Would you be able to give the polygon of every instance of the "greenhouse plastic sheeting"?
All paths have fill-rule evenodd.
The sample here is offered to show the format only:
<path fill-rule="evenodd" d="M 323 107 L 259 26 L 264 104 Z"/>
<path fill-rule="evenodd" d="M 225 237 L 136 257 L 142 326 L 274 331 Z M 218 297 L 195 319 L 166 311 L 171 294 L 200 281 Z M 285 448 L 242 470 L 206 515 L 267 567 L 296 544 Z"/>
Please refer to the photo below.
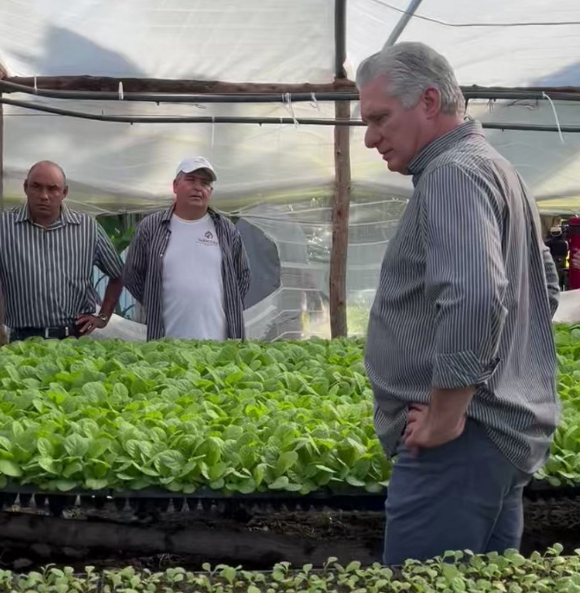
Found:
<path fill-rule="evenodd" d="M 280 279 L 264 297 L 245 311 L 249 337 L 267 339 L 329 334 L 328 289 L 331 222 L 329 203 L 334 191 L 334 130 L 332 126 L 290 124 L 127 124 L 82 120 L 5 106 L 4 113 L 4 206 L 18 203 L 23 199 L 22 182 L 30 165 L 43 158 L 57 161 L 66 171 L 70 186 L 69 205 L 92 214 L 148 211 L 171 203 L 172 181 L 177 163 L 186 156 L 205 155 L 219 172 L 212 203 L 223 212 L 245 216 L 273 240 L 279 257 Z M 44 0 L 40 2 L 0 1 L 0 62 L 10 76 L 92 75 L 122 78 L 174 78 L 264 83 L 331 83 L 335 75 L 334 2 L 330 0 L 122 0 Z M 423 0 L 398 39 L 425 41 L 448 57 L 462 85 L 525 87 L 580 86 L 580 5 L 577 0 L 563 0 L 552 5 L 544 0 L 489 0 L 485 2 Z M 379 154 L 364 147 L 364 127 L 351 128 L 352 188 L 347 277 L 349 328 L 355 334 L 364 330 L 383 254 L 412 188 L 410 178 L 388 172 Z M 507 131 L 486 130 L 490 142 L 517 167 L 534 193 L 541 209 L 548 213 L 575 213 L 580 207 L 580 134 L 549 132 Z M 11 93 L 10 98 L 99 115 L 152 116 L 220 116 L 292 118 L 335 118 L 335 106 L 314 96 L 310 102 L 290 103 L 281 95 L 279 104 L 163 104 L 60 100 Z M 408 7 L 408 0 L 347 0 L 346 74 L 352 79 L 361 59 L 381 48 Z M 471 101 L 468 114 L 486 123 L 517 123 L 555 126 L 580 125 L 580 104 L 557 101 Z M 359 104 L 351 103 L 352 118 L 359 119 Z M 124 331 L 124 324 L 113 323 L 110 328 Z"/>
<path fill-rule="evenodd" d="M 329 288 L 331 237 L 331 209 L 316 198 L 295 205 L 266 203 L 242 209 L 235 223 L 241 232 L 248 256 L 252 275 L 252 284 L 245 303 L 247 308 L 245 314 L 247 336 L 254 339 L 272 340 L 313 336 L 330 337 L 329 312 Z M 406 204 L 402 200 L 353 201 L 350 209 L 348 254 L 346 286 L 349 311 L 349 332 L 359 334 L 365 332 L 369 306 L 377 284 L 381 264 L 386 245 L 395 232 L 400 215 Z M 141 313 L 132 296 L 125 289 L 121 295 L 120 306 L 126 317 L 139 322 Z M 101 272 L 95 271 L 95 280 L 100 298 L 104 296 L 106 285 Z"/>
<path fill-rule="evenodd" d="M 116 124 L 32 114 L 11 108 L 5 110 L 5 195 L 8 202 L 15 203 L 23 197 L 22 182 L 30 165 L 37 160 L 49 157 L 63 165 L 70 183 L 69 205 L 93 213 L 151 210 L 170 203 L 171 187 L 176 165 L 185 155 L 204 154 L 219 173 L 213 198 L 218 207 L 230 211 L 267 201 L 289 204 L 314 196 L 329 198 L 334 191 L 333 130 L 330 126 L 199 124 Z M 487 130 L 486 134 L 492 144 L 516 166 L 534 192 L 543 211 L 575 209 L 565 201 L 580 195 L 580 178 L 576 173 L 580 165 L 580 135 L 539 132 Z M 388 172 L 379 154 L 364 147 L 364 128 L 353 127 L 351 135 L 352 192 L 374 199 L 410 196 L 411 178 Z M 196 106 L 66 101 L 65 106 L 99 113 L 156 115 L 159 111 L 171 115 L 234 115 L 288 117 L 287 109 L 280 105 L 216 105 Z M 495 102 L 471 101 L 468 113 L 485 123 L 507 122 L 555 125 L 554 111 L 548 102 Z M 555 106 L 559 125 L 580 125 L 580 103 L 557 102 Z M 293 105 L 292 110 L 296 117 L 334 117 L 334 106 L 327 104 L 311 105 L 307 103 Z"/>
<path fill-rule="evenodd" d="M 146 339 L 146 325 L 115 315 L 113 315 L 105 328 L 94 330 L 92 337 L 99 340 L 106 339 L 116 339 L 135 342 L 144 342 Z"/>
<path fill-rule="evenodd" d="M 554 323 L 580 323 L 580 290 L 574 290 L 561 293 L 558 309 L 554 318 Z"/>
<path fill-rule="evenodd" d="M 0 60 L 11 76 L 94 75 L 121 77 L 183 78 L 237 82 L 325 83 L 334 79 L 334 3 L 330 0 L 248 0 L 242 3 L 231 0 L 99 0 L 25 2 L 9 0 L 0 3 Z M 228 209 L 274 200 L 287 204 L 305 195 L 331 196 L 334 186 L 333 127 L 281 125 L 191 124 L 122 124 L 82 121 L 9 107 L 5 108 L 5 196 L 8 204 L 22 198 L 21 184 L 28 167 L 37 160 L 49 158 L 62 164 L 71 182 L 71 205 L 94 213 L 152 209 L 169 202 L 174 167 L 185 155 L 204 154 L 214 162 L 220 175 L 214 199 Z M 461 84 L 488 86 L 580 86 L 580 6 L 576 0 L 564 0 L 553 5 L 543 0 L 491 0 L 479 3 L 450 0 L 423 0 L 399 39 L 426 41 L 449 57 Z M 546 211 L 574 212 L 579 202 L 578 161 L 578 134 L 488 131 L 491 142 L 519 168 Z M 313 100 L 312 104 L 276 105 L 161 105 L 37 100 L 44 103 L 101 114 L 150 115 L 221 115 L 291 117 L 334 117 L 334 105 Z M 347 0 L 347 71 L 351 79 L 360 60 L 381 47 L 408 6 L 407 0 Z M 410 180 L 386 171 L 377 154 L 363 147 L 363 129 L 353 130 L 351 145 L 353 189 L 372 196 L 409 196 Z M 579 125 L 576 107 L 542 101 L 501 103 L 490 109 L 486 102 L 469 106 L 472 114 L 486 121 Z M 356 117 L 358 104 L 351 105 Z"/>
<path fill-rule="evenodd" d="M 93 336 L 98 339 L 113 338 L 131 341 L 145 341 L 146 329 L 144 325 L 114 315 L 105 329 L 94 331 Z M 560 296 L 560 301 L 558 309 L 554 319 L 554 323 L 580 323 L 580 290 L 562 292 Z"/>
<path fill-rule="evenodd" d="M 122 77 L 188 78 L 240 82 L 331 82 L 334 76 L 334 2 L 330 0 L 172 0 L 74 0 L 44 0 L 40 2 L 5 0 L 0 4 L 0 58 L 11 74 L 27 76 L 84 74 Z M 400 41 L 419 40 L 427 42 L 446 55 L 455 66 L 461 83 L 467 85 L 500 86 L 567 85 L 574 70 L 578 70 L 580 6 L 575 0 L 561 0 L 554 4 L 541 0 L 488 0 L 484 2 L 458 2 L 454 0 L 423 0 L 400 37 Z M 409 5 L 409 0 L 347 0 L 347 70 L 352 78 L 355 69 L 364 57 L 380 49 Z"/>

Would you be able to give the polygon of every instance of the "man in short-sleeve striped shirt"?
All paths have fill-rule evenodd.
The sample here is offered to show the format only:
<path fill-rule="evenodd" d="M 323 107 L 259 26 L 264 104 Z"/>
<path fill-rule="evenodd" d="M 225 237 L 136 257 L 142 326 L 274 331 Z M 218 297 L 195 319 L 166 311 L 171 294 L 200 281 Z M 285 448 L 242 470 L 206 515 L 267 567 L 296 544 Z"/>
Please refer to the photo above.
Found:
<path fill-rule="evenodd" d="M 551 321 L 558 304 L 558 277 L 548 249 L 543 244 L 536 203 L 512 165 L 487 143 L 480 123 L 464 120 L 464 99 L 450 65 L 444 57 L 421 43 L 398 43 L 365 60 L 357 73 L 362 117 L 367 125 L 365 144 L 380 153 L 391 171 L 413 176 L 414 191 L 384 258 L 377 293 L 371 312 L 365 361 L 375 396 L 375 427 L 387 454 L 396 456 L 386 502 L 387 521 L 384 559 L 387 564 L 399 564 L 409 558 L 421 560 L 452 550 L 469 550 L 479 554 L 519 547 L 523 526 L 522 489 L 546 460 L 560 413 L 555 388 L 556 360 Z"/>
<path fill-rule="evenodd" d="M 95 328 L 104 328 L 116 307 L 122 288 L 122 263 L 106 233 L 93 217 L 70 210 L 63 202 L 68 192 L 65 174 L 57 164 L 44 160 L 32 166 L 24 183 L 27 202 L 24 206 L 0 214 L 0 285 L 5 301 L 5 323 L 10 329 L 10 342 L 36 336 L 59 339 L 90 334 Z M 110 278 L 100 311 L 95 314 L 97 295 L 92 282 L 94 265 Z"/>

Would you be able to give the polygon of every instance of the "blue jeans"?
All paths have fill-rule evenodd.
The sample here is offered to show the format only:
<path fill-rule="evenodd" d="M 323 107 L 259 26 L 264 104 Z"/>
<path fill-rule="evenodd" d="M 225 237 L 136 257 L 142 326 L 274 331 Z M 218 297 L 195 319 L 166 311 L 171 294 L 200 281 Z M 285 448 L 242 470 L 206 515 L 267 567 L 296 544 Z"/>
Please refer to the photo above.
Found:
<path fill-rule="evenodd" d="M 404 446 L 400 444 L 389 485 L 386 506 L 387 520 L 383 561 L 388 565 L 402 564 L 406 559 L 426 560 L 440 555 L 449 550 L 470 550 L 475 553 L 502 552 L 509 548 L 519 549 L 523 528 L 523 488 L 532 479 L 509 462 L 490 439 L 482 425 L 470 420 L 460 438 L 435 448 L 422 450 L 416 458 Z"/>

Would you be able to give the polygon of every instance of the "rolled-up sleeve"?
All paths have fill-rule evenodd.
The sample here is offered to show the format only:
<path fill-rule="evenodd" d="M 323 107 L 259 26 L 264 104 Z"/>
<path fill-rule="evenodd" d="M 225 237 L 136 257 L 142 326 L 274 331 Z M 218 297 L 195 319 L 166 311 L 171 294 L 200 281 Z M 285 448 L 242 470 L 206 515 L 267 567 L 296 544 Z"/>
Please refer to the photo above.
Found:
<path fill-rule="evenodd" d="M 104 274 L 113 279 L 119 278 L 122 274 L 123 264 L 119 255 L 116 251 L 111 241 L 102 226 L 97 223 L 97 238 L 95 254 L 95 264 Z"/>
<path fill-rule="evenodd" d="M 497 365 L 497 351 L 507 313 L 504 301 L 508 283 L 505 271 L 502 252 L 500 203 L 489 187 L 474 174 L 456 165 L 446 165 L 436 169 L 423 180 L 420 194 L 421 206 L 421 231 L 426 251 L 426 296 L 435 309 L 435 348 L 433 364 L 432 387 L 442 389 L 457 389 L 483 384 L 491 377 Z"/>

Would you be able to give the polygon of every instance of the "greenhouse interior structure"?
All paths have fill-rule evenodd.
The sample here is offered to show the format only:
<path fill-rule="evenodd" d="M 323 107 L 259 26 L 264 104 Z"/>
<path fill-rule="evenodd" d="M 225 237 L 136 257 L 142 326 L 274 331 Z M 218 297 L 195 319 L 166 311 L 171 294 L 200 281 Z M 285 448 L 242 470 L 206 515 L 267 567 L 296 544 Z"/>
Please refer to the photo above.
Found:
<path fill-rule="evenodd" d="M 397 42 L 422 41 L 443 54 L 453 67 L 465 98 L 467 115 L 481 122 L 489 142 L 515 166 L 536 199 L 546 240 L 555 227 L 566 237 L 580 209 L 580 6 L 577 1 L 497 0 L 476 3 L 447 0 L 79 0 L 0 0 L 0 212 L 24 204 L 23 182 L 33 162 L 50 159 L 66 171 L 69 208 L 97 217 L 123 260 L 137 224 L 150 213 L 171 206 L 174 171 L 180 160 L 202 154 L 218 171 L 211 205 L 235 224 L 246 247 L 253 280 L 245 302 L 245 343 L 146 342 L 143 307 L 125 289 L 109 325 L 85 340 L 15 342 L 0 349 L 0 591 L 415 591 L 578 591 L 580 533 L 580 287 L 565 279 L 554 324 L 562 415 L 549 460 L 526 489 L 522 550 L 489 560 L 458 552 L 451 569 L 440 562 L 387 569 L 380 564 L 384 525 L 384 504 L 391 468 L 373 429 L 373 393 L 364 368 L 365 334 L 383 257 L 413 190 L 411 177 L 389 171 L 378 152 L 366 148 L 355 73 L 364 58 Z M 96 269 L 93 282 L 102 299 L 106 281 Z"/>

